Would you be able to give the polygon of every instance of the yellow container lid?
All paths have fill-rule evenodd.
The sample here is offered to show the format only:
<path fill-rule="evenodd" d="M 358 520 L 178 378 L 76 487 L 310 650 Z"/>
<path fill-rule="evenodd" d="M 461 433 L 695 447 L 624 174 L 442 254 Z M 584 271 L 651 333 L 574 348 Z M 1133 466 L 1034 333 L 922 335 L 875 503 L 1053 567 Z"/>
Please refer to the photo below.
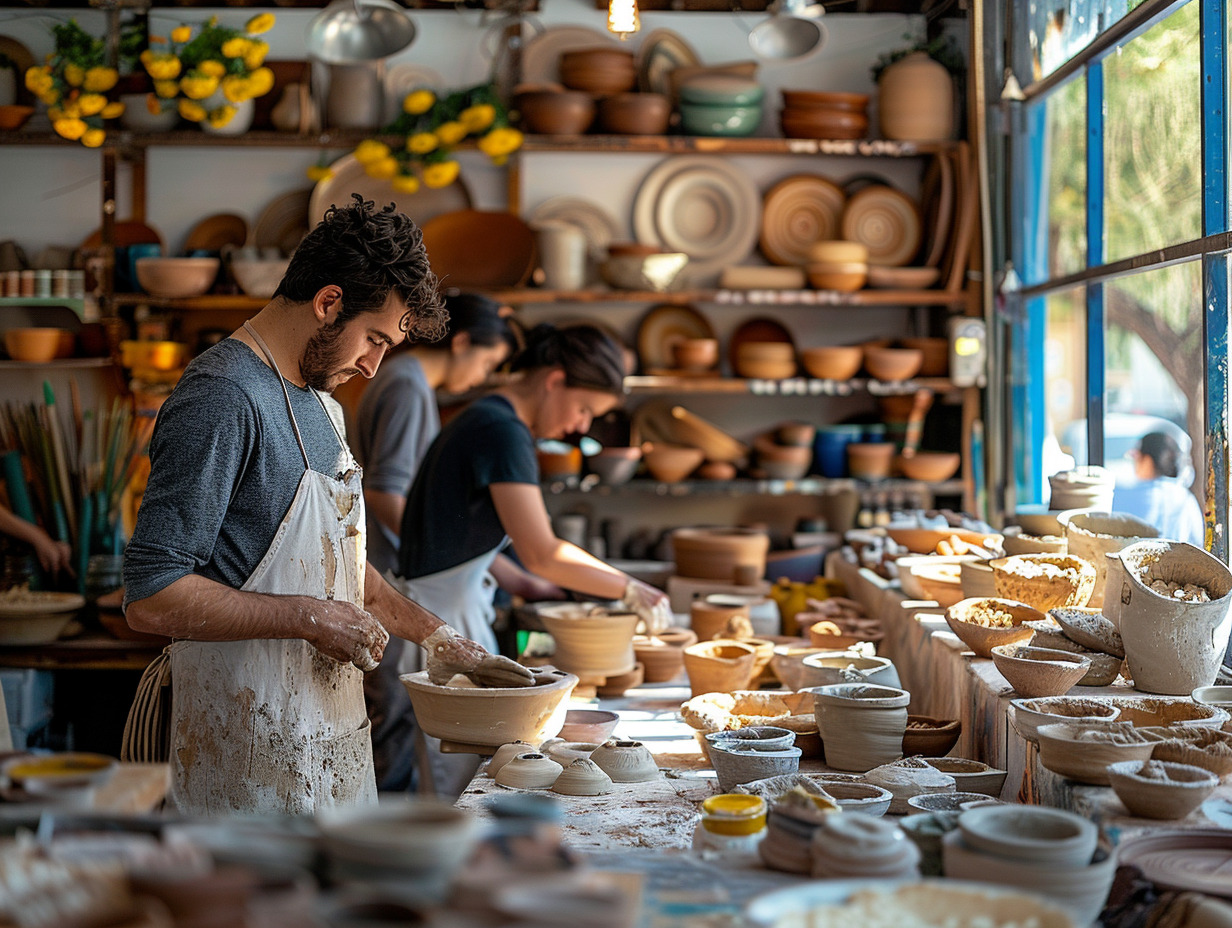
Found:
<path fill-rule="evenodd" d="M 767 805 L 762 797 L 740 794 L 721 794 L 705 799 L 702 804 L 703 809 L 702 824 L 703 828 L 712 833 L 728 835 L 747 835 L 756 833 L 765 827 Z"/>

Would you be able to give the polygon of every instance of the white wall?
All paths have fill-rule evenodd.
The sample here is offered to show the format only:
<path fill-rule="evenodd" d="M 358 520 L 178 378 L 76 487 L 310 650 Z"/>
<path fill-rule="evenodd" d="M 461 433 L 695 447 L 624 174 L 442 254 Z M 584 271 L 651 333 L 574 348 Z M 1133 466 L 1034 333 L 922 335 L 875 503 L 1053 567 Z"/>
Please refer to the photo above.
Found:
<path fill-rule="evenodd" d="M 169 250 L 179 249 L 192 226 L 207 214 L 234 211 L 254 221 L 268 202 L 282 193 L 309 185 L 303 172 L 319 158 L 316 150 L 152 148 L 148 154 L 147 221 L 160 231 Z M 76 147 L 0 146 L 0 239 L 16 239 L 32 257 L 46 245 L 76 245 L 100 224 L 99 153 Z M 898 15 L 826 14 L 829 37 L 822 50 L 800 63 L 763 62 L 758 78 L 767 86 L 766 114 L 759 135 L 777 135 L 777 90 L 782 87 L 868 92 L 873 90 L 869 69 L 881 52 L 899 47 L 923 30 L 923 18 Z M 576 157 L 537 154 L 524 168 L 523 208 L 529 211 L 549 196 L 564 193 L 584 195 L 603 205 L 625 223 L 641 176 L 658 160 L 654 156 Z M 408 63 L 438 71 L 449 89 L 484 81 L 491 65 L 482 48 L 488 22 L 479 12 L 414 11 L 419 36 L 409 50 L 389 60 L 389 66 Z M 635 50 L 653 29 L 669 28 L 685 36 L 705 64 L 752 58 L 746 33 L 764 17 L 752 14 L 651 12 L 642 15 L 643 30 L 627 42 Z M 918 182 L 920 166 L 917 162 L 834 158 L 811 161 L 784 157 L 739 159 L 763 188 L 784 175 L 813 169 L 839 180 L 872 170 L 911 192 Z M 0 14 L 0 33 L 20 40 L 39 58 L 53 49 L 49 26 L 71 11 L 5 11 Z M 488 167 L 480 155 L 463 157 L 463 177 L 478 208 L 502 208 L 505 203 L 505 171 Z M 276 9 L 277 24 L 268 36 L 272 58 L 305 58 L 304 35 L 315 10 Z M 252 9 L 156 8 L 151 13 L 152 31 L 164 34 L 179 22 L 198 22 L 216 13 L 223 23 L 241 25 Z M 544 25 L 579 24 L 603 30 L 606 16 L 585 0 L 542 0 Z M 88 31 L 102 33 L 103 15 L 89 9 L 70 12 Z M 121 172 L 118 219 L 128 216 L 127 172 Z"/>

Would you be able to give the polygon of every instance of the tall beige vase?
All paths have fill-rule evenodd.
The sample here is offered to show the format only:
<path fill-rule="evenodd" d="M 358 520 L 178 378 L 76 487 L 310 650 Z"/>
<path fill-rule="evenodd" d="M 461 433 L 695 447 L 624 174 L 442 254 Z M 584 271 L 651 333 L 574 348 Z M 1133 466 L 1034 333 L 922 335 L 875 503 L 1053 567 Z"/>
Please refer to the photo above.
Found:
<path fill-rule="evenodd" d="M 954 90 L 950 72 L 925 52 L 913 52 L 885 68 L 881 73 L 878 83 L 878 110 L 881 133 L 886 139 L 920 141 L 941 141 L 951 139 L 955 131 Z"/>

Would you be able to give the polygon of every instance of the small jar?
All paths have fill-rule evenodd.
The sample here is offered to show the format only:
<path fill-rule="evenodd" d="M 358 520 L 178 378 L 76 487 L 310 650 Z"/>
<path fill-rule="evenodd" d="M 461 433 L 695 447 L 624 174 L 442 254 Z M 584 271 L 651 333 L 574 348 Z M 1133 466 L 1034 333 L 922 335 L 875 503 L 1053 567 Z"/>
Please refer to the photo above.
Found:
<path fill-rule="evenodd" d="M 35 297 L 36 285 L 35 271 L 30 269 L 20 271 L 20 296 L 25 297 Z"/>
<path fill-rule="evenodd" d="M 49 269 L 36 269 L 34 272 L 34 296 L 37 298 L 50 298 L 52 295 L 52 271 Z"/>
<path fill-rule="evenodd" d="M 721 794 L 707 798 L 702 805 L 702 813 L 694 832 L 693 845 L 695 849 L 737 854 L 754 853 L 765 832 L 767 805 L 762 797 L 739 794 Z"/>
<path fill-rule="evenodd" d="M 85 296 L 85 274 L 84 270 L 74 269 L 68 272 L 68 297 L 75 299 L 83 299 Z"/>
<path fill-rule="evenodd" d="M 68 298 L 70 294 L 69 276 L 70 272 L 66 269 L 54 269 L 51 274 L 51 296 L 58 298 Z"/>
<path fill-rule="evenodd" d="M 9 297 L 19 297 L 21 294 L 21 270 L 11 270 L 3 272 L 3 295 Z"/>

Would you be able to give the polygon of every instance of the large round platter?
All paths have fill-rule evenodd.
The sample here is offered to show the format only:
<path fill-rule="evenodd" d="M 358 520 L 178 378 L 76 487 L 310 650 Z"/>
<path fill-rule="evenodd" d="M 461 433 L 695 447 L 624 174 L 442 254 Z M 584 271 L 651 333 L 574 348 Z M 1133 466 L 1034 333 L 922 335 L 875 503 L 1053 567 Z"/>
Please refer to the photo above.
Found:
<path fill-rule="evenodd" d="M 775 184 L 764 196 L 760 241 L 761 252 L 774 264 L 788 266 L 803 266 L 809 262 L 809 246 L 818 241 L 838 238 L 846 196 L 837 184 L 821 176 L 801 174 L 789 177 Z"/>
<path fill-rule="evenodd" d="M 436 216 L 423 224 L 423 244 L 430 258 L 433 271 L 446 287 L 501 288 L 520 286 L 530 275 L 535 259 L 534 233 L 520 218 L 511 213 L 500 211 L 458 210 Z"/>
<path fill-rule="evenodd" d="M 643 370 L 669 368 L 673 366 L 672 342 L 684 338 L 715 338 L 715 333 L 708 321 L 698 310 L 687 304 L 661 304 L 650 309 L 638 324 L 636 345 Z"/>
<path fill-rule="evenodd" d="M 864 243 L 869 249 L 869 264 L 900 266 L 910 263 L 919 250 L 921 239 L 921 223 L 917 206 L 911 198 L 891 187 L 877 184 L 863 188 L 851 197 L 844 208 L 841 225 L 842 239 Z"/>
<path fill-rule="evenodd" d="M 290 255 L 310 229 L 310 204 L 315 188 L 305 188 L 279 195 L 265 207 L 252 226 L 250 232 L 250 244 L 261 249 L 276 248 L 285 255 Z"/>
<path fill-rule="evenodd" d="M 738 263 L 749 255 L 758 237 L 761 209 L 760 195 L 752 180 L 727 162 L 711 157 L 671 157 L 652 169 L 639 188 L 634 205 L 634 234 L 639 242 L 662 245 L 667 251 L 687 253 L 691 260 L 684 273 L 693 281 L 718 274 L 723 267 Z"/>
<path fill-rule="evenodd" d="M 370 178 L 364 171 L 364 167 L 351 153 L 330 165 L 332 176 L 319 182 L 313 190 L 310 199 L 308 220 L 311 227 L 322 219 L 330 205 L 346 206 L 352 203 L 352 193 L 358 193 L 366 200 L 373 201 L 378 210 L 391 203 L 422 227 L 429 220 L 441 214 L 471 208 L 470 192 L 460 179 L 446 187 L 434 189 L 423 186 L 415 193 L 402 193 L 395 190 L 387 180 Z"/>
<path fill-rule="evenodd" d="M 618 221 L 601 206 L 583 198 L 567 196 L 557 196 L 544 201 L 528 216 L 528 222 L 561 221 L 577 227 L 584 235 L 592 258 L 599 260 L 606 256 L 608 246 L 620 236 L 621 230 Z"/>
<path fill-rule="evenodd" d="M 679 66 L 696 66 L 701 63 L 695 51 L 681 35 L 669 29 L 656 29 L 646 36 L 637 54 L 638 86 L 639 91 L 671 95 L 670 72 Z"/>
<path fill-rule="evenodd" d="M 522 56 L 522 82 L 526 84 L 556 83 L 560 80 L 558 67 L 561 54 L 566 52 L 594 47 L 617 44 L 610 33 L 583 26 L 561 25 L 548 28 L 527 43 Z"/>
<path fill-rule="evenodd" d="M 1232 868 L 1232 830 L 1186 830 L 1144 834 L 1126 841 L 1118 846 L 1118 864 L 1136 866 L 1147 879 L 1162 889 L 1197 892 L 1232 898 L 1232 882 L 1228 875 Z"/>

